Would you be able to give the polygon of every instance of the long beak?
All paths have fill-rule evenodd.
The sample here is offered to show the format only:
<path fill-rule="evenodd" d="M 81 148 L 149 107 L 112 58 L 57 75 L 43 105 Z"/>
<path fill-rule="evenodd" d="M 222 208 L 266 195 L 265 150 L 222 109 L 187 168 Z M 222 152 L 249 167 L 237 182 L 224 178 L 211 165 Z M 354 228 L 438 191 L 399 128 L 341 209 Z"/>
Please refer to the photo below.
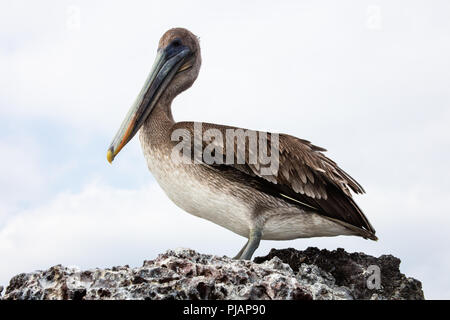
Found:
<path fill-rule="evenodd" d="M 191 54 L 190 50 L 185 46 L 169 46 L 164 49 L 159 49 L 153 66 L 150 73 L 145 82 L 138 96 L 127 114 L 111 144 L 107 152 L 107 159 L 111 164 L 115 157 L 120 151 L 134 136 L 143 124 L 153 109 L 161 95 L 177 72 L 185 69 L 184 63 Z"/>

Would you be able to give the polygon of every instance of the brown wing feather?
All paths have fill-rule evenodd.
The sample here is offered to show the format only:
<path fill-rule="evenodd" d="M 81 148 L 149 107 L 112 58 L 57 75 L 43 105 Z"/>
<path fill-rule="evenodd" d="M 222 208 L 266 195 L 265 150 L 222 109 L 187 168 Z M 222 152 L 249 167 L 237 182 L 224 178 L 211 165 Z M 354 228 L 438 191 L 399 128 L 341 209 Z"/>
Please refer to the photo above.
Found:
<path fill-rule="evenodd" d="M 249 160 L 251 156 L 248 140 L 246 141 L 244 153 L 245 164 L 236 164 L 239 151 L 236 139 L 233 144 L 235 158 L 233 163 L 224 165 L 256 179 L 261 179 L 266 182 L 265 190 L 279 197 L 290 198 L 311 207 L 315 208 L 317 212 L 328 217 L 341 221 L 366 230 L 369 238 L 375 238 L 375 231 L 361 210 L 354 201 L 350 192 L 361 193 L 365 192 L 360 184 L 338 166 L 335 162 L 328 158 L 322 153 L 327 150 L 312 144 L 308 141 L 284 134 L 279 134 L 279 164 L 278 171 L 268 175 L 262 173 L 262 169 L 267 167 L 256 158 L 257 162 L 252 164 Z M 225 163 L 227 151 L 227 144 L 225 140 L 227 129 L 240 130 L 246 131 L 246 129 L 207 123 L 202 123 L 201 127 L 204 132 L 209 129 L 215 129 L 220 131 L 224 140 L 212 139 L 208 141 L 203 141 L 203 149 L 206 145 L 213 144 Z M 173 129 L 187 129 L 194 138 L 194 122 L 179 122 L 174 125 Z M 253 131 L 259 134 L 267 134 L 267 151 L 270 155 L 270 142 L 275 138 L 275 134 Z"/>

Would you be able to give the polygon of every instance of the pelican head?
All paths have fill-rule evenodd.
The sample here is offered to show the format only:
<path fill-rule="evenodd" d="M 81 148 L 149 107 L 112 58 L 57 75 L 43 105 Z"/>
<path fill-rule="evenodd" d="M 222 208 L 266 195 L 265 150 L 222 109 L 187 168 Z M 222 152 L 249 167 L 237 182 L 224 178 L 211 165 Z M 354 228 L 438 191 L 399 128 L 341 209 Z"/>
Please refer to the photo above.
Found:
<path fill-rule="evenodd" d="M 163 96 L 166 100 L 170 101 L 177 95 L 191 86 L 197 78 L 201 64 L 200 45 L 197 37 L 189 31 L 183 28 L 175 28 L 167 31 L 160 40 L 155 61 L 142 89 L 131 107 L 110 146 L 107 152 L 107 160 L 111 163 L 120 151 L 135 135 L 150 115 L 158 100 Z"/>

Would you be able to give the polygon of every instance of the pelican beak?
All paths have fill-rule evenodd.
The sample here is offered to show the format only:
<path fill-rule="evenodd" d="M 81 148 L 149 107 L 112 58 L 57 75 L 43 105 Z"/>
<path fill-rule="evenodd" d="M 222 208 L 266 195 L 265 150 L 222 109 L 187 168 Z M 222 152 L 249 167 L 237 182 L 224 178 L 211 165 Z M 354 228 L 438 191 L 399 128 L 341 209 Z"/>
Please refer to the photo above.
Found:
<path fill-rule="evenodd" d="M 159 49 L 154 63 L 150 73 L 146 80 L 142 89 L 127 114 L 112 142 L 107 152 L 107 159 L 111 164 L 115 157 L 121 150 L 135 135 L 148 117 L 157 102 L 159 98 L 175 75 L 176 73 L 186 69 L 189 64 L 185 63 L 191 55 L 191 51 L 187 46 L 170 44 L 165 48 Z"/>

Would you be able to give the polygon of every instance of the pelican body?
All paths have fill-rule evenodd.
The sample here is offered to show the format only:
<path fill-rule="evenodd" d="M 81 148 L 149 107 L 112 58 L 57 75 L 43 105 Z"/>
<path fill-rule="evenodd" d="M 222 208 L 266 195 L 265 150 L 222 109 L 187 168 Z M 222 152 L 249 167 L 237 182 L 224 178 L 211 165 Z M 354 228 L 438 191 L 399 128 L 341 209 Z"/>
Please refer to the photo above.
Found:
<path fill-rule="evenodd" d="M 215 124 L 190 122 L 175 122 L 170 107 L 174 98 L 192 85 L 198 76 L 201 64 L 200 44 L 197 37 L 185 28 L 174 28 L 166 32 L 160 40 L 156 59 L 149 76 L 127 115 L 107 152 L 107 158 L 110 163 L 139 130 L 140 143 L 150 171 L 169 198 L 179 207 L 189 213 L 213 222 L 248 239 L 235 258 L 250 259 L 262 239 L 277 240 L 344 235 L 353 235 L 376 240 L 374 228 L 354 201 L 350 192 L 363 193 L 363 189 L 358 183 L 322 153 L 326 150 L 290 135 L 251 131 L 260 137 L 265 136 L 270 143 L 276 142 L 277 150 L 270 153 L 277 159 L 277 168 L 267 171 L 267 164 L 252 156 L 253 152 L 249 142 L 241 150 L 238 139 L 221 139 L 216 136 L 226 137 L 233 130 L 248 132 L 244 129 Z M 213 149 L 214 159 L 224 160 L 231 150 L 236 152 L 229 160 L 212 162 L 205 160 L 202 153 L 196 157 L 196 147 L 206 148 Z M 214 132 L 215 138 L 204 139 L 208 132 Z M 191 150 L 177 157 L 182 147 Z M 196 134 L 201 136 L 200 145 L 195 145 Z M 259 150 L 267 147 L 259 145 Z M 244 142 L 251 138 L 244 138 Z"/>

